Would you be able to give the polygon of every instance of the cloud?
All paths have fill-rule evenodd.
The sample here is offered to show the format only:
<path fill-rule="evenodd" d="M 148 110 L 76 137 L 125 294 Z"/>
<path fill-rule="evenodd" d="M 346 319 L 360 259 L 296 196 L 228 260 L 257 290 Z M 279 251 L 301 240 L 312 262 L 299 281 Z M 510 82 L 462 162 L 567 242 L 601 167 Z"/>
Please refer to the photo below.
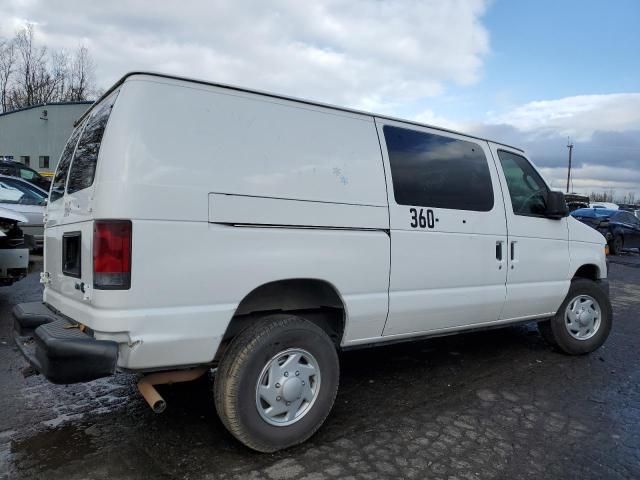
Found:
<path fill-rule="evenodd" d="M 640 129 L 640 93 L 623 93 L 617 94 L 573 96 L 555 100 L 534 101 L 497 115 L 490 112 L 488 118 L 489 123 L 496 124 L 509 124 L 524 132 L 528 133 L 530 137 L 540 137 L 560 135 L 569 136 L 578 141 L 588 141 L 598 131 L 616 131 Z"/>
<path fill-rule="evenodd" d="M 80 40 L 89 46 L 98 67 L 98 77 L 105 88 L 127 71 L 147 69 L 235 84 L 366 109 L 389 110 L 393 105 L 439 94 L 450 84 L 469 85 L 480 77 L 484 57 L 489 53 L 489 37 L 480 20 L 487 7 L 486 0 L 424 1 L 317 0 L 312 2 L 291 0 L 226 2 L 185 0 L 180 2 L 116 1 L 107 3 L 70 0 L 52 3 L 41 0 L 10 0 L 0 7 L 0 35 L 10 35 L 25 19 L 38 23 L 37 39 L 52 48 L 74 48 Z"/>
<path fill-rule="evenodd" d="M 428 109 L 420 112 L 412 117 L 414 121 L 428 125 L 435 126 L 452 130 L 464 130 L 460 123 L 449 119 L 443 116 L 438 115 L 433 111 Z"/>
<path fill-rule="evenodd" d="M 572 188 L 583 193 L 613 189 L 620 195 L 631 191 L 640 194 L 640 93 L 619 93 L 606 95 L 582 95 L 553 100 L 535 101 L 500 113 L 490 112 L 484 122 L 469 126 L 472 132 L 509 144 L 525 148 L 528 154 L 555 188 L 565 188 L 568 160 L 567 137 L 570 136 L 574 144 L 572 164 Z"/>

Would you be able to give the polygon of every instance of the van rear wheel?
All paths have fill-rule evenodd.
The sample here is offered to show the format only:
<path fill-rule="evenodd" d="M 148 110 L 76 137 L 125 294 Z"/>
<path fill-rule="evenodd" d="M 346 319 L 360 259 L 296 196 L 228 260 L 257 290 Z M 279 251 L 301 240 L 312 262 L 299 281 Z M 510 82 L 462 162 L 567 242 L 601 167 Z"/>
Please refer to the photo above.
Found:
<path fill-rule="evenodd" d="M 260 320 L 234 338 L 219 364 L 214 385 L 214 396 L 216 408 L 222 422 L 232 435 L 248 447 L 261 452 L 272 452 L 304 442 L 317 431 L 328 415 L 333 405 L 337 391 L 339 378 L 339 363 L 335 345 L 324 331 L 313 323 L 295 315 L 271 315 Z"/>
<path fill-rule="evenodd" d="M 606 293 L 596 282 L 586 279 L 574 279 L 571 284 L 568 294 L 554 317 L 547 321 L 537 324 L 543 337 L 553 346 L 568 354 L 577 355 L 589 353 L 597 349 L 606 341 L 612 326 L 612 309 L 610 301 Z"/>

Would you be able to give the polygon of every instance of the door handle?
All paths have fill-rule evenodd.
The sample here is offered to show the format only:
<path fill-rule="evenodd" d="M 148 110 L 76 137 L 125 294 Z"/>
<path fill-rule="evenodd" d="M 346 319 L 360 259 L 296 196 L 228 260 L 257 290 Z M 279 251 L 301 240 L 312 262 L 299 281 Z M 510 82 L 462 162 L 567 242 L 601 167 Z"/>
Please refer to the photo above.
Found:
<path fill-rule="evenodd" d="M 514 264 L 517 263 L 516 256 L 516 241 L 512 241 L 511 243 L 510 241 L 510 268 L 514 270 Z"/>
<path fill-rule="evenodd" d="M 496 248 L 495 252 L 496 256 L 496 260 L 498 263 L 498 270 L 502 269 L 503 265 L 503 248 L 504 242 L 502 241 L 496 241 Z"/>

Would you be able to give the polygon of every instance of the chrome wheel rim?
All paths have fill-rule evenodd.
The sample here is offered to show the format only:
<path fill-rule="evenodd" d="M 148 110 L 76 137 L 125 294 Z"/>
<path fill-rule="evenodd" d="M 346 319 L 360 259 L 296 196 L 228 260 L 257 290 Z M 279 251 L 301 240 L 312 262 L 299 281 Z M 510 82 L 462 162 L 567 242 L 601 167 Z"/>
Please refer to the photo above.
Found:
<path fill-rule="evenodd" d="M 288 349 L 274 355 L 266 364 L 258 378 L 256 386 L 256 407 L 262 419 L 270 425 L 279 426 L 286 426 L 297 422 L 310 411 L 317 398 L 320 387 L 321 377 L 319 366 L 315 358 L 307 351 L 300 349 Z"/>
<path fill-rule="evenodd" d="M 565 312 L 565 325 L 569 334 L 574 338 L 578 340 L 587 340 L 593 337 L 600 329 L 602 312 L 598 302 L 592 297 L 588 295 L 579 295 L 572 299 L 567 305 Z"/>

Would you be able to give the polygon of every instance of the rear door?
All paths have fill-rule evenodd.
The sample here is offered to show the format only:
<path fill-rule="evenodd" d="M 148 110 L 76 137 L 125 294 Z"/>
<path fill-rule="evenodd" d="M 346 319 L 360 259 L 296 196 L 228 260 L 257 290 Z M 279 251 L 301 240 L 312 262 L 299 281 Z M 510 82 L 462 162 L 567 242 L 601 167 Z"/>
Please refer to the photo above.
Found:
<path fill-rule="evenodd" d="M 496 170 L 486 142 L 473 140 L 463 136 L 376 118 L 387 177 L 391 243 L 391 265 L 388 318 L 383 335 L 398 335 L 463 327 L 497 320 L 504 303 L 506 288 L 506 233 L 505 214 Z"/>
<path fill-rule="evenodd" d="M 524 155 L 517 150 L 492 144 L 492 151 L 498 167 L 506 211 L 508 234 L 508 257 L 507 296 L 501 319 L 514 319 L 547 315 L 557 310 L 569 289 L 569 251 L 567 218 L 559 219 L 549 219 L 544 216 L 547 195 L 550 190 L 540 175 Z"/>
<path fill-rule="evenodd" d="M 89 300 L 92 281 L 92 249 L 93 227 L 92 201 L 95 176 L 100 146 L 117 93 L 114 92 L 93 109 L 84 121 L 73 132 L 61 156 L 53 181 L 46 215 L 45 234 L 45 270 L 49 275 L 51 289 L 68 297 L 79 300 Z"/>

